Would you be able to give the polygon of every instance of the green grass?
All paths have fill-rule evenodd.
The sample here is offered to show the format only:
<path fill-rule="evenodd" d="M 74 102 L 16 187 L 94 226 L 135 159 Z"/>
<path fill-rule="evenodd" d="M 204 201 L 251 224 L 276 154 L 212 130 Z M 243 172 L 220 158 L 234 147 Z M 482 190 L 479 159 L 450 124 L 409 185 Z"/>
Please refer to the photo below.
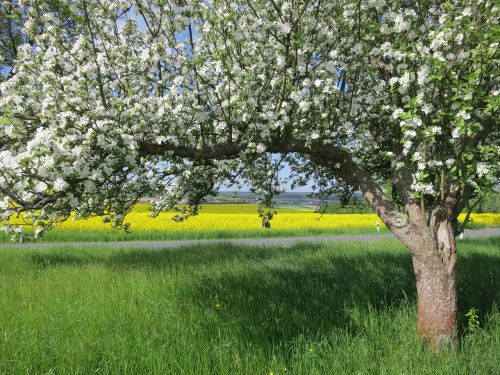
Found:
<path fill-rule="evenodd" d="M 497 307 L 500 300 L 500 256 L 497 238 L 488 240 L 465 240 L 459 243 L 459 283 L 461 344 L 458 350 L 438 356 L 422 347 L 415 334 L 416 309 L 414 279 L 409 253 L 395 241 L 368 243 L 310 245 L 304 244 L 288 248 L 269 248 L 218 246 L 156 251 L 118 250 L 19 250 L 0 250 L 0 374 L 262 374 L 401 374 L 494 374 L 500 367 L 500 315 Z M 465 314 L 472 307 L 478 308 L 481 328 L 471 334 L 467 332 Z"/>
<path fill-rule="evenodd" d="M 83 231 L 55 230 L 47 232 L 36 241 L 41 242 L 83 242 L 98 241 L 102 242 L 121 241 L 151 240 L 155 241 L 172 240 L 225 239 L 258 238 L 292 237 L 309 236 L 334 235 L 377 234 L 375 227 L 359 227 L 357 228 L 337 228 L 333 229 L 309 228 L 298 230 L 278 230 L 261 228 L 261 230 L 200 230 L 187 232 L 151 231 L 132 231 L 128 233 L 120 230 L 100 231 Z M 3 232 L 0 232 L 0 243 L 11 243 L 11 236 Z M 468 225 L 466 229 L 478 229 L 487 228 L 489 227 L 476 224 L 472 225 Z M 391 233 L 387 228 L 382 227 L 379 233 Z M 32 235 L 30 231 L 26 231 L 28 236 Z"/>
<path fill-rule="evenodd" d="M 299 230 L 278 230 L 261 228 L 261 230 L 203 230 L 180 232 L 158 231 L 132 231 L 128 233 L 118 230 L 114 230 L 106 232 L 90 231 L 70 231 L 66 230 L 62 231 L 55 230 L 45 233 L 43 237 L 38 240 L 44 242 L 59 242 L 102 241 L 106 242 L 113 241 L 158 240 L 224 239 L 235 238 L 259 238 L 284 237 L 354 234 L 376 234 L 374 227 L 360 227 L 358 228 L 324 229 L 319 229 L 311 228 Z M 11 242 L 11 236 L 0 231 L 0 242 Z M 390 233 L 386 228 L 381 228 L 381 233 Z M 30 236 L 30 231 L 26 233 Z"/>

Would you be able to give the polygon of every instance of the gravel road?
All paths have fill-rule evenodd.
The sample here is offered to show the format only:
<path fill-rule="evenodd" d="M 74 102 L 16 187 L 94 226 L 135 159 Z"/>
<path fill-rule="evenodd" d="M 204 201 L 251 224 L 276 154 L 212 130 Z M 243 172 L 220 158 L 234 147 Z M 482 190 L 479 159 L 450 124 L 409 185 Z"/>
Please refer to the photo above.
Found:
<path fill-rule="evenodd" d="M 391 239 L 395 239 L 394 234 L 364 234 L 362 235 L 328 235 L 301 237 L 262 238 L 240 239 L 219 239 L 197 240 L 180 240 L 158 241 L 124 241 L 102 242 L 33 242 L 20 244 L 16 243 L 4 243 L 0 244 L 0 249 L 18 248 L 23 249 L 71 248 L 85 249 L 90 248 L 132 249 L 160 250 L 158 249 L 189 247 L 202 245 L 227 244 L 249 246 L 290 246 L 299 243 L 346 242 L 358 242 L 375 241 Z M 489 229 L 465 230 L 464 238 L 471 238 L 500 236 L 500 228 L 487 228 Z"/>

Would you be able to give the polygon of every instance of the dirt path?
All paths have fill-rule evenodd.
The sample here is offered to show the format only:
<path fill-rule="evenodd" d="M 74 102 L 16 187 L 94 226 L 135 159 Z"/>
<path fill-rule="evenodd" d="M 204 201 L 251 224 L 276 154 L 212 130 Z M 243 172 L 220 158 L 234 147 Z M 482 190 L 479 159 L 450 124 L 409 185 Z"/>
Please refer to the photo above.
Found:
<path fill-rule="evenodd" d="M 267 238 L 235 239 L 181 240 L 155 241 L 124 241 L 102 242 L 40 242 L 19 244 L 17 243 L 6 243 L 0 244 L 0 249 L 18 248 L 25 249 L 69 248 L 100 248 L 123 249 L 141 249 L 154 250 L 170 248 L 192 247 L 193 246 L 217 244 L 229 244 L 247 246 L 290 246 L 298 243 L 345 242 L 360 242 L 386 240 L 396 238 L 391 234 L 365 234 L 363 235 L 326 235 L 322 236 Z M 487 228 L 489 229 L 465 230 L 464 238 L 471 238 L 500 236 L 500 228 Z"/>

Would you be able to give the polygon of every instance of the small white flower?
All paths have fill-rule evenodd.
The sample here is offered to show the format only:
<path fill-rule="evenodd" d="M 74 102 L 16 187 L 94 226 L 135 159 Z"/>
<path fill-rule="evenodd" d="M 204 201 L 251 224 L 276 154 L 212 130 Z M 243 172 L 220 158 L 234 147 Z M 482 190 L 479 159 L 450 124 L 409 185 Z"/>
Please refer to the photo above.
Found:
<path fill-rule="evenodd" d="M 1 210 L 5 210 L 8 209 L 10 200 L 8 197 L 5 197 L 4 199 L 0 201 L 0 208 Z"/>
<path fill-rule="evenodd" d="M 302 87 L 306 88 L 311 87 L 312 83 L 313 82 L 309 79 L 307 78 L 302 81 Z"/>
<path fill-rule="evenodd" d="M 173 84 L 177 86 L 182 84 L 182 83 L 184 79 L 184 77 L 182 76 L 178 76 L 173 79 Z"/>
<path fill-rule="evenodd" d="M 470 113 L 466 112 L 465 110 L 461 110 L 461 111 L 457 113 L 457 117 L 461 117 L 465 120 L 471 119 L 469 118 L 471 117 Z"/>
<path fill-rule="evenodd" d="M 432 111 L 433 107 L 431 104 L 424 104 L 422 107 L 422 111 L 424 114 L 428 114 Z"/>
<path fill-rule="evenodd" d="M 413 130 L 406 130 L 404 133 L 405 137 L 412 138 L 416 137 L 417 133 Z"/>
<path fill-rule="evenodd" d="M 362 53 L 363 51 L 363 45 L 361 43 L 357 43 L 353 48 L 353 51 L 358 54 Z"/>
<path fill-rule="evenodd" d="M 399 80 L 399 78 L 397 77 L 393 77 L 389 80 L 389 84 L 392 86 L 398 82 Z"/>
<path fill-rule="evenodd" d="M 276 58 L 276 62 L 277 66 L 284 66 L 285 64 L 285 58 L 281 55 Z"/>
<path fill-rule="evenodd" d="M 4 130 L 5 134 L 9 137 L 13 136 L 12 135 L 13 128 L 12 125 L 6 125 L 4 128 Z"/>
<path fill-rule="evenodd" d="M 35 191 L 39 193 L 43 193 L 47 188 L 48 187 L 46 183 L 42 181 L 39 181 L 35 186 Z"/>
<path fill-rule="evenodd" d="M 427 79 L 428 74 L 429 72 L 429 68 L 428 66 L 424 66 L 418 71 L 417 76 L 417 81 L 420 86 L 424 85 Z"/>
<path fill-rule="evenodd" d="M 411 82 L 411 78 L 409 73 L 407 72 L 405 72 L 401 78 L 400 77 L 399 82 L 400 86 L 398 91 L 401 93 L 405 93 L 407 90 Z"/>
<path fill-rule="evenodd" d="M 146 61 L 149 60 L 149 50 L 147 49 L 143 49 L 139 57 L 142 61 Z"/>
<path fill-rule="evenodd" d="M 318 132 L 313 132 L 311 135 L 311 139 L 312 139 L 314 140 L 319 138 L 320 136 Z"/>
<path fill-rule="evenodd" d="M 404 110 L 400 108 L 398 108 L 392 113 L 392 117 L 395 119 L 398 119 L 400 115 L 401 114 L 405 111 Z"/>
<path fill-rule="evenodd" d="M 485 175 L 489 172 L 489 168 L 483 163 L 478 163 L 476 167 L 476 171 L 479 177 L 481 177 Z"/>
<path fill-rule="evenodd" d="M 256 152 L 258 153 L 262 153 L 266 151 L 266 146 L 264 144 L 260 143 L 256 146 Z"/>
<path fill-rule="evenodd" d="M 88 180 L 87 179 L 84 183 L 85 191 L 91 193 L 95 190 L 95 185 L 92 181 Z"/>
<path fill-rule="evenodd" d="M 412 144 L 413 144 L 411 140 L 407 140 L 407 142 L 406 140 L 403 146 L 404 146 L 403 154 L 406 155 L 407 155 L 409 151 L 412 146 Z"/>
<path fill-rule="evenodd" d="M 301 101 L 300 103 L 299 101 L 299 106 L 301 110 L 301 111 L 306 112 L 308 111 L 310 107 L 310 103 L 306 101 Z"/>
<path fill-rule="evenodd" d="M 290 33 L 291 29 L 291 27 L 290 23 L 286 22 L 281 24 L 280 23 L 280 27 L 283 32 L 283 33 L 287 34 Z"/>
<path fill-rule="evenodd" d="M 54 182 L 54 188 L 58 191 L 62 191 L 68 185 L 67 182 L 60 178 L 57 178 Z"/>

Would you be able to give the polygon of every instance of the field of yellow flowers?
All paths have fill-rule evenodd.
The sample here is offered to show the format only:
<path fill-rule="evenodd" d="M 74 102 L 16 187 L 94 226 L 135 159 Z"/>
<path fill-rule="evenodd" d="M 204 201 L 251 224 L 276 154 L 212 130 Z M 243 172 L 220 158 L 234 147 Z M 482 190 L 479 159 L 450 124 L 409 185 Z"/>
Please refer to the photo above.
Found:
<path fill-rule="evenodd" d="M 176 214 L 172 212 L 161 213 L 157 218 L 152 218 L 148 203 L 141 203 L 136 205 L 130 214 L 126 216 L 124 223 L 130 223 L 130 232 L 114 230 L 110 223 L 104 223 L 101 216 L 80 220 L 68 219 L 43 236 L 42 241 L 103 241 L 126 240 L 164 240 L 187 239 L 232 238 L 322 235 L 320 234 L 351 234 L 376 233 L 376 222 L 379 221 L 381 233 L 389 231 L 375 214 L 319 214 L 310 209 L 298 207 L 288 208 L 278 208 L 277 213 L 272 220 L 270 229 L 264 229 L 258 216 L 256 204 L 208 204 L 203 207 L 200 214 L 182 222 L 176 222 L 170 219 Z M 491 227 L 500 227 L 500 214 L 473 214 L 470 228 Z M 10 237 L 0 233 L 0 242 L 9 241 Z M 15 224 L 21 224 L 22 218 L 11 220 Z M 465 215 L 461 215 L 462 221 Z"/>
<path fill-rule="evenodd" d="M 203 207 L 200 214 L 180 223 L 171 220 L 175 213 L 161 213 L 157 218 L 151 218 L 147 204 L 138 204 L 126 218 L 124 222 L 130 222 L 132 231 L 157 231 L 180 232 L 213 231 L 232 231 L 261 230 L 262 226 L 256 212 L 256 206 L 251 204 L 209 204 Z M 376 229 L 376 220 L 380 221 L 376 214 L 329 214 L 321 215 L 309 209 L 285 209 L 277 209 L 277 213 L 271 222 L 273 230 L 300 230 L 317 229 L 321 230 L 336 229 Z M 83 220 L 68 220 L 60 225 L 56 230 L 71 231 L 112 231 L 111 225 L 103 223 L 101 218 L 96 217 Z M 472 214 L 472 223 L 482 226 L 500 226 L 500 214 Z"/>

